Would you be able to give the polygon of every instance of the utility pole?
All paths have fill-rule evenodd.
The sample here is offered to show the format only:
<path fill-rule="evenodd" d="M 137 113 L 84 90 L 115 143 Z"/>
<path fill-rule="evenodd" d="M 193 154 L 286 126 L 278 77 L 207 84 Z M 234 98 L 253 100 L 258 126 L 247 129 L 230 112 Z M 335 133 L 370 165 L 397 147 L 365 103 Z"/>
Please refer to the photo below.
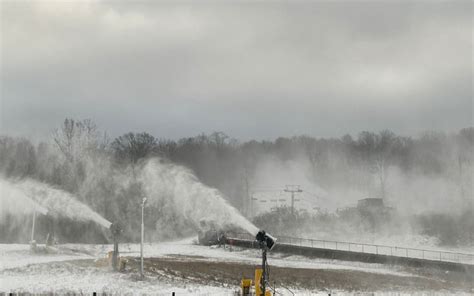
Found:
<path fill-rule="evenodd" d="M 300 187 L 300 185 L 286 185 L 284 191 L 287 192 L 291 193 L 291 215 L 294 215 L 294 207 L 295 197 L 295 193 L 299 193 L 303 192 Z M 297 199 L 296 201 L 298 201 Z"/>
<path fill-rule="evenodd" d="M 265 296 L 266 292 L 267 273 L 267 248 L 266 244 L 263 244 L 262 249 L 262 278 L 261 280 L 262 294 L 260 295 Z"/>
<path fill-rule="evenodd" d="M 255 214 L 255 201 L 258 201 L 258 199 L 254 197 L 254 196 L 253 192 L 251 195 L 250 204 L 250 218 L 254 218 L 253 217 Z"/>
<path fill-rule="evenodd" d="M 112 259 L 112 266 L 114 270 L 115 271 L 119 270 L 119 247 L 118 245 L 120 236 L 123 231 L 123 230 L 119 223 L 115 222 L 116 223 L 111 224 L 110 229 L 113 237 L 114 249 Z"/>
<path fill-rule="evenodd" d="M 32 226 L 31 239 L 30 243 L 32 243 L 33 245 L 34 241 L 35 227 L 36 214 L 36 210 L 34 210 L 33 215 Z"/>
<path fill-rule="evenodd" d="M 249 190 L 249 184 L 247 174 L 246 172 L 244 177 L 246 192 L 246 213 L 249 218 L 251 215 L 251 206 L 252 202 Z"/>
<path fill-rule="evenodd" d="M 144 209 L 147 198 L 145 196 L 142 201 L 141 208 L 141 240 L 140 251 L 141 261 L 140 274 L 142 281 L 144 277 L 144 264 L 143 253 L 144 235 Z"/>

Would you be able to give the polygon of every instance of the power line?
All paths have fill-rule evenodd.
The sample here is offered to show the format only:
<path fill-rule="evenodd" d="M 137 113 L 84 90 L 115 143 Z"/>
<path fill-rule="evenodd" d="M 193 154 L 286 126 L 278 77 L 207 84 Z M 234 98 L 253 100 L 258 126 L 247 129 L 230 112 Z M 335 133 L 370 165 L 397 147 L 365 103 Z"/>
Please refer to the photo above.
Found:
<path fill-rule="evenodd" d="M 311 196 L 315 197 L 319 199 L 326 200 L 328 200 L 328 198 L 324 197 L 319 194 L 314 193 L 310 192 L 309 192 L 305 190 L 304 193 L 305 193 Z"/>

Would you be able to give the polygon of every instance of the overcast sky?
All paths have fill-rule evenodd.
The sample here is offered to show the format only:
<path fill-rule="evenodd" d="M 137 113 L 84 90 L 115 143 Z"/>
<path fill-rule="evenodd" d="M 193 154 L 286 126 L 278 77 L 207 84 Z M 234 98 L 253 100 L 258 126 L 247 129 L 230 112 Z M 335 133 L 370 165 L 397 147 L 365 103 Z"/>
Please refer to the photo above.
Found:
<path fill-rule="evenodd" d="M 240 2 L 178 2 L 159 4 L 155 1 L 103 1 L 35 2 L 1 1 L 1 134 L 45 137 L 67 117 L 91 119 L 114 136 L 130 131 L 146 131 L 156 136 L 174 139 L 218 130 L 242 140 L 253 138 L 263 139 L 304 134 L 315 136 L 341 136 L 347 133 L 355 135 L 362 130 L 390 129 L 403 135 L 415 135 L 424 130 L 456 131 L 461 128 L 473 125 L 472 78 L 472 1 L 458 2 L 403 1 L 345 2 L 261 2 L 254 4 Z"/>

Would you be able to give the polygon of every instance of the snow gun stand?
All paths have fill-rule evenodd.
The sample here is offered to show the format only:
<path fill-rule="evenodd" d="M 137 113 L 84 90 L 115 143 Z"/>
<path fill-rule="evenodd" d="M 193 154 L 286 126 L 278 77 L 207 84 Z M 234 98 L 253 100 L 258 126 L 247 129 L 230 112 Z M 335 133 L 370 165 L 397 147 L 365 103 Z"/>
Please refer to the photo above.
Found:
<path fill-rule="evenodd" d="M 267 290 L 268 276 L 267 251 L 272 249 L 275 245 L 276 239 L 270 235 L 266 234 L 264 230 L 260 230 L 256 235 L 256 239 L 262 252 L 262 263 L 261 268 L 256 268 L 255 271 L 254 281 L 252 283 L 252 279 L 242 279 L 241 282 L 242 296 L 248 296 L 252 295 L 259 296 L 271 296 L 272 292 L 269 290 Z M 253 283 L 254 289 L 251 288 Z"/>

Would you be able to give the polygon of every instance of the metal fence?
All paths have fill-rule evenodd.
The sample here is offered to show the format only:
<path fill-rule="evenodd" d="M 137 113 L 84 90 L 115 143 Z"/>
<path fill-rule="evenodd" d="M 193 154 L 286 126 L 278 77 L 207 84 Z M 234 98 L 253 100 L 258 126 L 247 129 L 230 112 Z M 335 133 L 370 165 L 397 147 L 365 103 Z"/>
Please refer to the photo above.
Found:
<path fill-rule="evenodd" d="M 287 236 L 274 235 L 277 239 L 277 243 L 282 243 L 300 246 L 346 251 L 384 255 L 400 257 L 406 257 L 422 259 L 461 263 L 468 264 L 474 264 L 474 254 L 445 251 L 420 249 L 416 248 L 411 248 L 373 244 L 339 241 L 335 241 L 314 239 L 302 238 Z M 254 237 L 246 233 L 235 234 L 235 238 L 250 240 L 254 240 Z"/>

